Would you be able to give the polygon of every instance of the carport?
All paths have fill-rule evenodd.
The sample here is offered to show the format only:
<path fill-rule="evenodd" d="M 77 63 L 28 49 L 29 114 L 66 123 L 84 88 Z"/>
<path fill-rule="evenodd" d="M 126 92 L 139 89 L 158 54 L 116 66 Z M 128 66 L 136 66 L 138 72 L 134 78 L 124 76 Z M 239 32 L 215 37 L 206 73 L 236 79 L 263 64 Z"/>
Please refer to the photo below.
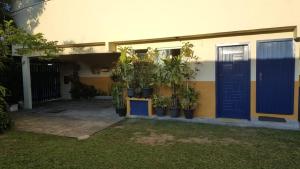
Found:
<path fill-rule="evenodd" d="M 50 69 L 41 69 L 44 71 L 40 71 L 40 68 L 32 70 L 32 60 L 36 60 L 35 56 L 22 56 L 22 77 L 23 81 L 24 109 L 18 112 L 13 113 L 13 115 L 17 129 L 32 132 L 51 134 L 61 136 L 74 137 L 80 139 L 88 138 L 91 135 L 123 119 L 115 113 L 111 100 L 107 99 L 71 100 L 70 96 L 71 82 L 67 78 L 74 75 L 74 66 L 79 65 L 84 65 L 82 69 L 83 74 L 90 73 L 92 77 L 97 78 L 101 76 L 100 72 L 106 72 L 107 75 L 119 57 L 120 54 L 107 49 L 104 43 L 73 44 L 62 45 L 59 47 L 66 49 L 59 57 L 49 61 L 40 67 L 54 67 L 55 78 L 53 78 L 55 82 L 55 98 L 39 100 L 34 99 L 36 94 L 41 91 L 46 91 L 42 87 L 38 89 L 36 84 L 46 81 L 52 81 L 48 71 Z"/>
<path fill-rule="evenodd" d="M 105 47 L 105 43 L 100 42 L 98 43 L 90 43 L 74 44 L 60 45 L 59 47 L 63 48 L 64 52 L 60 53 L 59 57 L 52 60 L 48 60 L 46 64 L 40 66 L 45 67 L 49 66 L 46 71 L 42 72 L 35 72 L 37 71 L 44 70 L 44 68 L 40 69 L 33 69 L 32 62 L 33 60 L 37 60 L 35 56 L 22 56 L 22 70 L 23 92 L 23 98 L 24 103 L 23 108 L 28 109 L 33 109 L 33 103 L 45 102 L 49 100 L 58 99 L 71 99 L 70 95 L 68 96 L 71 86 L 70 82 L 68 81 L 68 77 L 72 76 L 74 72 L 74 65 L 84 64 L 84 66 L 81 71 L 85 74 L 90 74 L 90 76 L 97 78 L 100 72 L 106 72 L 108 75 L 110 70 L 118 59 L 121 53 L 113 52 Z M 34 96 L 38 95 L 40 90 L 43 92 L 43 87 L 37 87 L 42 85 L 36 85 L 36 83 L 42 82 L 46 81 L 48 77 L 51 78 L 53 73 L 59 76 L 54 78 L 55 84 L 55 90 L 49 90 L 55 92 L 55 98 L 38 100 Z M 50 67 L 55 67 L 54 72 L 50 75 L 48 71 Z M 43 76 L 44 72 L 48 73 Z M 39 76 L 33 76 L 37 74 Z M 49 80 L 52 82 L 54 80 Z"/>

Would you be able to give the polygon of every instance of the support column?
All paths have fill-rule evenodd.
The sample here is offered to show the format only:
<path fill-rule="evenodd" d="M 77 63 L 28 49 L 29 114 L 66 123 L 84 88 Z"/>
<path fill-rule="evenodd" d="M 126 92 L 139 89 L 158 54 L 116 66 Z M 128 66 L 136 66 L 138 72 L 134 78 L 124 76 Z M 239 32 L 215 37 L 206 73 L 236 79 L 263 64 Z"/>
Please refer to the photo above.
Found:
<path fill-rule="evenodd" d="M 22 68 L 23 86 L 24 104 L 24 108 L 27 109 L 32 109 L 32 100 L 31 83 L 30 65 L 30 61 L 29 57 L 25 56 L 22 56 Z"/>
<path fill-rule="evenodd" d="M 106 52 L 116 52 L 117 50 L 117 45 L 115 43 L 111 42 L 106 42 L 105 46 L 106 50 L 105 48 Z"/>

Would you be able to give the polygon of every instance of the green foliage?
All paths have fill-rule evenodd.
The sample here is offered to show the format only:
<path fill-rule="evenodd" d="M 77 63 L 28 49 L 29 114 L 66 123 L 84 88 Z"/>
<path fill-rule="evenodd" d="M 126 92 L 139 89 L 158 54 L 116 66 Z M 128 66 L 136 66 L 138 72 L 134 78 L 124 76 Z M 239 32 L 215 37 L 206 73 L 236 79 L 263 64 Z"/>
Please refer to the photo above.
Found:
<path fill-rule="evenodd" d="M 133 49 L 129 47 L 123 47 L 119 48 L 121 55 L 119 60 L 112 72 L 112 78 L 115 84 L 114 89 L 115 100 L 118 102 L 120 100 L 117 100 L 123 91 L 116 87 L 122 84 L 126 87 L 134 88 L 138 89 L 145 88 L 151 88 L 156 85 L 158 86 L 166 84 L 172 88 L 172 100 L 171 105 L 177 107 L 179 106 L 179 89 L 184 86 L 184 82 L 195 76 L 198 69 L 192 66 L 197 63 L 198 65 L 197 58 L 194 54 L 193 48 L 193 44 L 187 42 L 183 44 L 179 55 L 175 56 L 167 56 L 163 61 L 163 65 L 156 62 L 158 60 L 159 54 L 157 49 L 148 48 L 146 53 L 143 57 L 139 57 L 135 54 Z M 161 105 L 166 103 L 165 98 L 154 96 L 154 105 Z M 182 100 L 183 102 L 183 107 L 187 104 L 191 105 L 194 101 L 192 97 L 188 99 L 188 104 L 185 96 Z M 118 96 L 116 92 L 121 92 Z M 190 89 L 188 92 L 192 92 Z"/>
<path fill-rule="evenodd" d="M 193 45 L 187 42 L 182 46 L 181 50 L 180 55 L 174 56 L 167 56 L 163 61 L 164 64 L 162 72 L 163 72 L 164 81 L 170 86 L 173 87 L 178 87 L 182 82 L 191 78 L 195 76 L 198 69 L 193 69 L 191 66 L 191 62 L 197 62 L 197 58 L 194 54 L 193 49 Z"/>
<path fill-rule="evenodd" d="M 12 125 L 12 121 L 9 115 L 6 110 L 7 105 L 5 100 L 4 99 L 7 90 L 2 86 L 0 86 L 0 133 L 4 132 L 6 130 L 10 129 Z"/>
<path fill-rule="evenodd" d="M 11 118 L 7 112 L 3 111 L 0 110 L 0 133 L 3 133 L 4 131 L 9 130 L 12 126 L 13 123 Z"/>
<path fill-rule="evenodd" d="M 97 89 L 93 86 L 88 85 L 81 83 L 79 79 L 78 72 L 80 68 L 78 65 L 75 65 L 74 71 L 73 73 L 73 77 L 71 79 L 71 91 L 70 89 L 71 97 L 74 99 L 81 99 L 81 98 L 85 99 L 89 99 L 94 97 L 98 95 L 98 93 Z"/>
<path fill-rule="evenodd" d="M 198 69 L 193 69 L 191 65 L 191 61 L 197 63 L 197 58 L 194 54 L 193 50 L 193 46 L 191 43 L 187 42 L 182 46 L 181 50 L 180 55 L 174 56 L 168 56 L 164 59 L 163 60 L 164 65 L 162 68 L 162 76 L 163 80 L 162 81 L 164 82 L 172 88 L 172 106 L 177 107 L 178 101 L 178 89 L 182 86 L 183 82 L 192 78 L 196 75 L 196 71 L 198 71 Z"/>
<path fill-rule="evenodd" d="M 113 103 L 116 108 L 125 108 L 124 95 L 123 96 L 124 90 L 123 92 L 124 88 L 124 84 L 120 82 L 115 82 L 117 83 L 113 83 L 112 87 L 112 91 Z"/>
<path fill-rule="evenodd" d="M 70 91 L 71 95 L 72 98 L 75 99 L 82 99 L 80 98 L 86 99 L 90 99 L 98 95 L 98 93 L 97 89 L 93 86 L 84 84 L 80 82 L 77 82 L 73 83 Z"/>
<path fill-rule="evenodd" d="M 36 34 L 32 35 L 21 29 L 15 27 L 12 20 L 6 21 L 5 19 L 0 25 L 0 71 L 3 71 L 4 67 L 5 67 L 4 60 L 6 60 L 8 55 L 11 55 L 12 51 L 12 46 L 17 46 L 16 50 L 16 54 L 23 56 L 26 55 L 35 55 L 44 56 L 41 58 L 51 58 L 55 56 L 61 50 L 57 46 L 57 41 L 47 41 L 41 33 Z M 11 120 L 9 116 L 6 111 L 6 103 L 4 99 L 5 95 L 5 88 L 0 85 L 0 131 L 3 131 L 11 126 Z"/>
<path fill-rule="evenodd" d="M 157 107 L 166 108 L 169 104 L 170 101 L 168 97 L 157 95 L 153 95 L 153 107 Z"/>
<path fill-rule="evenodd" d="M 128 88 L 132 87 L 133 83 L 134 75 L 134 68 L 132 62 L 134 58 L 133 51 L 131 48 L 127 47 L 120 47 L 119 50 L 121 53 L 120 59 L 116 65 L 115 69 L 113 71 L 113 76 L 115 79 L 117 81 L 125 83 L 126 87 Z"/>
<path fill-rule="evenodd" d="M 191 110 L 196 108 L 199 95 L 199 93 L 193 88 L 187 85 L 187 86 L 182 88 L 180 92 L 180 100 L 181 108 L 185 109 L 186 110 Z"/>
<path fill-rule="evenodd" d="M 134 60 L 133 62 L 134 68 L 135 73 L 134 73 L 136 81 L 139 85 L 140 88 L 151 88 L 155 85 L 157 77 L 156 78 L 158 71 L 158 66 L 155 62 L 155 59 L 156 61 L 158 57 L 158 53 L 157 49 L 148 48 L 147 52 L 145 56 Z"/>
<path fill-rule="evenodd" d="M 0 45 L 1 55 L 4 57 L 11 53 L 11 48 L 10 50 L 11 45 L 15 45 L 19 48 L 16 49 L 17 54 L 22 55 L 30 55 L 37 54 L 44 57 L 41 58 L 45 58 L 53 57 L 57 55 L 57 53 L 61 51 L 61 49 L 57 47 L 57 41 L 49 41 L 45 39 L 42 33 L 32 34 L 30 34 L 23 30 L 14 26 L 13 25 L 13 21 L 11 20 L 9 21 L 4 21 L 4 24 L 0 26 L 0 37 L 2 37 L 2 40 Z"/>

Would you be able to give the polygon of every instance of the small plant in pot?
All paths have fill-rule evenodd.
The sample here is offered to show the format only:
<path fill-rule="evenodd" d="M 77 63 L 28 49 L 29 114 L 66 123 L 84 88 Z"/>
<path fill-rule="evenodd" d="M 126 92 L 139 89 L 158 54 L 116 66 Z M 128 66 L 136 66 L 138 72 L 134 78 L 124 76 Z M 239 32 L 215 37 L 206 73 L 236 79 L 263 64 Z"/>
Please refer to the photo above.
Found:
<path fill-rule="evenodd" d="M 194 112 L 197 106 L 197 104 L 199 93 L 193 88 L 187 85 L 188 86 L 184 87 L 181 91 L 180 98 L 181 107 L 184 113 L 186 119 L 192 119 L 194 116 Z"/>
<path fill-rule="evenodd" d="M 113 84 L 112 88 L 113 104 L 116 110 L 116 113 L 120 115 L 118 116 L 125 116 L 126 114 L 126 109 L 123 92 L 124 86 L 121 82 L 117 82 Z"/>
<path fill-rule="evenodd" d="M 151 82 L 153 77 L 147 76 L 145 76 L 145 78 L 144 76 L 140 82 L 141 92 L 142 97 L 147 98 L 151 97 L 151 96 L 153 93 L 153 82 Z"/>
<path fill-rule="evenodd" d="M 167 97 L 156 95 L 154 95 L 153 98 L 153 104 L 154 110 L 156 114 L 156 115 L 161 117 L 166 115 L 167 107 L 169 103 L 169 99 Z"/>

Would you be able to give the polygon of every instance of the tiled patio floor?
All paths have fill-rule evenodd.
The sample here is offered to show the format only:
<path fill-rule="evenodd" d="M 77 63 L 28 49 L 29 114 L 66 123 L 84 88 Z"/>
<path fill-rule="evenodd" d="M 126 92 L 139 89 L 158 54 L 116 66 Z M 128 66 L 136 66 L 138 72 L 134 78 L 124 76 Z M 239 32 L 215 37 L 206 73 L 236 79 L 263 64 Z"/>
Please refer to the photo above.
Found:
<path fill-rule="evenodd" d="M 91 135 L 109 126 L 122 120 L 123 118 L 119 117 L 115 112 L 113 107 L 111 101 L 107 100 L 87 100 L 83 101 L 58 101 L 46 103 L 35 107 L 33 110 L 21 111 L 12 114 L 15 120 L 15 126 L 17 130 L 27 131 L 32 132 L 50 134 L 62 136 L 73 137 L 80 139 L 88 138 Z"/>

